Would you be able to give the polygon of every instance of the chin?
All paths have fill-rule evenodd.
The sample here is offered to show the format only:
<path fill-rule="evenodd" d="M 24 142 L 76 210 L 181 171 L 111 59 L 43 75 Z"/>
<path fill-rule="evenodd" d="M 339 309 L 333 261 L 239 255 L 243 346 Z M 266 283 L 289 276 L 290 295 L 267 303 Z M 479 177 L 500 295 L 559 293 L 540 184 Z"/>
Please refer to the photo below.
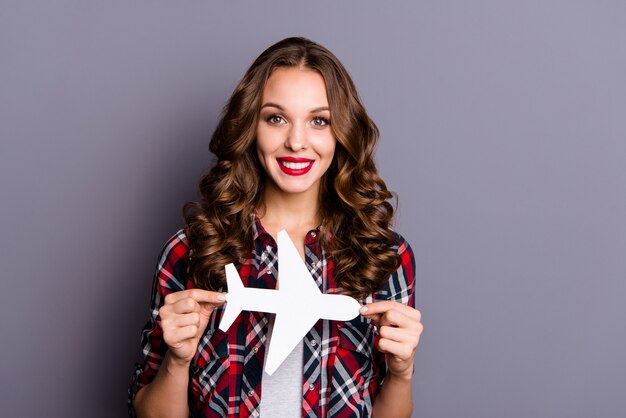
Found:
<path fill-rule="evenodd" d="M 292 183 L 281 182 L 276 184 L 281 192 L 291 194 L 299 194 L 307 192 L 315 188 L 316 184 L 315 183 L 311 184 L 307 183 L 294 184 Z"/>
<path fill-rule="evenodd" d="M 312 188 L 308 187 L 280 187 L 279 185 L 279 189 L 284 193 L 291 194 L 301 194 L 306 192 L 310 190 Z"/>

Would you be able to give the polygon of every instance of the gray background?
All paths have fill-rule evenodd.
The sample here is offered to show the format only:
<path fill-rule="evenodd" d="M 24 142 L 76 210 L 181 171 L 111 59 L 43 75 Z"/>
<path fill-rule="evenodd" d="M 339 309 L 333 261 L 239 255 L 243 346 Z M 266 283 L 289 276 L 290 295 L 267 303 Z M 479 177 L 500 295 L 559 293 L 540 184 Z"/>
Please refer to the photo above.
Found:
<path fill-rule="evenodd" d="M 181 226 L 180 205 L 195 197 L 196 182 L 211 162 L 206 145 L 224 102 L 253 58 L 271 43 L 295 33 L 309 37 L 332 49 L 353 75 L 365 103 L 383 133 L 376 161 L 386 181 L 401 196 L 397 228 L 412 243 L 417 259 L 417 299 L 426 326 L 416 359 L 414 417 L 626 417 L 626 253 L 626 7 L 623 1 L 449 1 L 380 3 L 355 1 L 314 2 L 13 1 L 0 2 L 0 93 L 1 281 L 0 304 L 1 337 L 0 407 L 5 417 L 125 417 L 126 387 L 139 350 L 139 331 L 145 321 L 155 259 L 165 240 Z"/>

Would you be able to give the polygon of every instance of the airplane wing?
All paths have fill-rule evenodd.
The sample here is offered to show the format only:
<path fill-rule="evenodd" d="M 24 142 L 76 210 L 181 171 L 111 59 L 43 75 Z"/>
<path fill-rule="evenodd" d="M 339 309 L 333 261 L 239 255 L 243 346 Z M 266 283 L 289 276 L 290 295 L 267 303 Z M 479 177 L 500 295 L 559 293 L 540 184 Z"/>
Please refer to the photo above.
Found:
<path fill-rule="evenodd" d="M 285 230 L 281 230 L 277 235 L 278 241 L 278 262 L 279 288 L 281 292 L 287 292 L 285 295 L 290 297 L 298 295 L 302 295 L 321 294 L 315 282 L 292 241 Z"/>
<path fill-rule="evenodd" d="M 228 290 L 227 301 L 222 318 L 221 319 L 219 328 L 223 331 L 227 331 L 242 310 L 241 302 L 238 297 L 238 295 L 244 292 L 244 287 L 240 277 L 233 263 L 231 263 L 225 266 L 225 270 Z"/>
<path fill-rule="evenodd" d="M 318 317 L 316 313 L 307 312 L 308 308 L 303 306 L 300 311 L 292 312 L 277 313 L 272 331 L 269 349 L 264 368 L 265 372 L 271 376 L 288 356 L 298 343 L 304 337 L 317 321 Z"/>

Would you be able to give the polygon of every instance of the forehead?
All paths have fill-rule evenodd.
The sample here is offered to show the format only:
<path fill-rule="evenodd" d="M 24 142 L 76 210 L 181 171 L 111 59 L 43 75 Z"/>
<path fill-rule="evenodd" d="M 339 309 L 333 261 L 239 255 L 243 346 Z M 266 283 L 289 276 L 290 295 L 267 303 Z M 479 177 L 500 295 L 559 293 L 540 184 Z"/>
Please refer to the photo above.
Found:
<path fill-rule="evenodd" d="M 325 82 L 322 76 L 316 71 L 304 68 L 296 67 L 280 67 L 272 72 L 265 85 L 263 93 L 263 102 L 273 102 L 283 105 L 288 105 L 305 104 L 309 107 L 317 107 L 328 106 Z"/>

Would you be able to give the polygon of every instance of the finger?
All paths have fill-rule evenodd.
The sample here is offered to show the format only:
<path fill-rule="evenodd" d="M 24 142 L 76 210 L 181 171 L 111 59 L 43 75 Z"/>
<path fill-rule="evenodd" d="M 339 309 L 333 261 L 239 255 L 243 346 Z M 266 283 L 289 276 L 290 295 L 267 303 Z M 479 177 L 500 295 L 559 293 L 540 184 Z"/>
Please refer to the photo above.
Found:
<path fill-rule="evenodd" d="M 211 303 L 201 302 L 200 301 L 199 305 L 201 309 L 201 313 L 206 316 L 210 316 L 217 306 L 217 305 Z"/>
<path fill-rule="evenodd" d="M 385 325 L 404 326 L 411 327 L 410 323 L 405 319 L 407 319 L 415 323 L 421 323 L 421 313 L 417 310 L 413 308 L 394 301 L 383 301 L 363 306 L 361 311 L 363 317 L 371 319 L 378 328 Z M 379 311 L 383 311 L 383 313 L 375 313 Z"/>
<path fill-rule="evenodd" d="M 175 328 L 169 331 L 166 336 L 164 333 L 164 340 L 168 346 L 176 348 L 180 348 L 183 342 L 190 339 L 194 339 L 197 335 L 198 331 L 198 327 L 194 325 L 190 325 L 185 327 Z"/>
<path fill-rule="evenodd" d="M 363 316 L 370 316 L 376 314 L 382 314 L 390 310 L 395 309 L 401 311 L 407 315 L 415 318 L 421 321 L 421 312 L 414 308 L 395 301 L 389 301 L 384 301 L 371 303 L 363 306 L 360 311 Z"/>
<path fill-rule="evenodd" d="M 417 347 L 419 340 L 419 332 L 415 330 L 384 326 L 379 329 L 379 333 L 380 337 L 391 340 L 397 342 L 409 344 L 413 347 Z"/>
<path fill-rule="evenodd" d="M 411 310 L 407 311 L 407 315 L 411 316 L 412 317 L 418 321 L 420 321 L 422 320 L 422 316 L 421 311 L 418 310 L 414 308 L 410 307 L 410 309 Z"/>
<path fill-rule="evenodd" d="M 393 307 L 394 302 L 390 301 L 383 301 L 379 302 L 375 302 L 361 306 L 360 312 L 363 316 L 367 316 L 378 315 L 382 314 Z"/>
<path fill-rule="evenodd" d="M 393 305 L 391 309 L 383 312 L 384 313 L 372 313 L 368 311 L 362 315 L 367 318 L 373 321 L 376 326 L 379 327 L 387 325 L 398 326 L 410 326 L 410 321 L 414 321 L 414 319 L 409 318 L 402 309 L 398 309 L 402 304 L 397 304 L 397 306 Z"/>
<path fill-rule="evenodd" d="M 414 324 L 419 322 L 412 318 L 411 318 L 401 311 L 399 310 L 393 309 L 386 312 L 382 316 L 380 320 L 380 326 L 390 326 L 406 328 L 411 328 Z"/>
<path fill-rule="evenodd" d="M 225 293 L 211 291 L 200 289 L 191 289 L 183 291 L 174 292 L 167 295 L 164 302 L 167 304 L 173 304 L 183 299 L 190 298 L 194 299 L 197 302 L 203 302 L 210 303 L 214 305 L 221 305 L 226 301 Z"/>
<path fill-rule="evenodd" d="M 198 302 L 194 299 L 189 297 L 190 298 L 180 299 L 176 303 L 169 305 L 173 313 L 178 314 L 185 314 L 193 312 L 200 312 L 200 306 Z"/>
<path fill-rule="evenodd" d="M 378 344 L 379 351 L 388 354 L 392 355 L 396 357 L 401 360 L 405 361 L 413 358 L 415 351 L 414 347 L 409 344 L 397 342 L 389 339 L 381 338 Z"/>
<path fill-rule="evenodd" d="M 364 305 L 360 308 L 360 314 L 364 317 L 370 319 L 374 323 L 376 327 L 380 327 L 382 317 L 385 312 L 393 307 L 393 301 L 384 301 L 382 302 L 377 302 Z"/>
<path fill-rule="evenodd" d="M 191 325 L 199 326 L 200 322 L 200 314 L 195 312 L 179 315 L 177 313 L 173 318 L 169 319 L 167 325 L 174 327 L 185 327 Z"/>

